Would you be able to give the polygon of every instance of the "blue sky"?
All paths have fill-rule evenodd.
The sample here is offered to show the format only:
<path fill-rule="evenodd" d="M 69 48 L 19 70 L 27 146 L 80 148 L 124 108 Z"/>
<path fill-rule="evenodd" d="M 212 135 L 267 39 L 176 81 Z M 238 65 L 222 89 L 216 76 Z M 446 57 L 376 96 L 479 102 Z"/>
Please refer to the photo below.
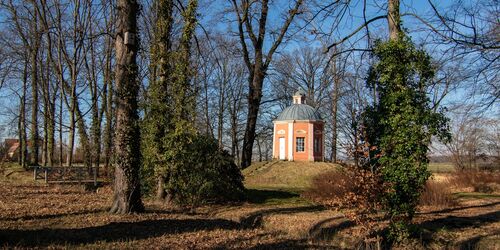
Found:
<path fill-rule="evenodd" d="M 323 43 L 328 43 L 348 34 L 358 27 L 363 21 L 363 0 L 353 0 L 347 16 L 351 16 L 330 36 L 321 36 L 322 43 L 313 38 L 319 38 L 314 36 L 309 32 L 311 27 L 298 31 L 294 40 L 281 47 L 281 52 L 292 52 L 297 49 L 306 46 L 312 46 L 319 47 Z M 234 19 L 234 14 L 230 12 L 225 15 L 215 14 L 221 12 L 222 8 L 229 7 L 227 0 L 207 0 L 200 2 L 201 24 L 208 29 L 226 32 L 232 28 L 229 20 Z M 401 5 L 401 13 L 410 12 L 425 16 L 431 12 L 431 8 L 428 2 L 424 0 L 402 0 Z M 426 34 L 421 32 L 419 33 L 412 32 L 421 25 L 415 18 L 408 16 L 403 16 L 403 26 L 409 30 L 413 40 L 417 43 L 425 39 Z M 384 0 L 367 1 L 369 5 L 366 12 L 368 19 L 378 15 L 385 14 L 383 7 L 387 1 Z M 379 20 L 370 25 L 370 30 L 373 37 L 378 38 L 387 38 L 387 24 L 386 20 Z M 449 94 L 446 98 L 447 103 L 457 102 L 472 101 L 471 99 L 465 99 L 468 94 L 467 89 L 460 88 Z M 288 9 L 289 1 L 277 1 L 280 6 L 274 6 L 269 17 L 268 26 L 271 26 L 280 20 L 278 15 L 274 14 L 276 9 L 284 10 Z M 9 94 L 9 89 L 0 91 L 0 105 L 4 107 L 8 106 L 14 102 L 13 96 Z M 324 19 L 318 18 L 313 22 L 313 26 L 326 28 L 331 27 L 333 23 L 331 19 Z M 441 11 L 452 4 L 456 1 L 440 1 L 434 0 L 433 2 Z M 498 104 L 491 107 L 491 115 L 498 117 L 499 111 Z M 7 123 L 6 117 L 0 114 L 0 124 L 3 125 Z M 0 136 L 13 131 L 5 130 L 0 127 Z M 0 14 L 0 25 L 3 25 L 5 16 Z M 462 1 L 470 5 L 476 2 L 475 1 Z M 433 58 L 438 58 L 442 55 L 437 54 L 433 54 Z M 269 46 L 269 39 L 267 39 L 267 46 Z M 2 108 L 3 113 L 8 110 Z"/>

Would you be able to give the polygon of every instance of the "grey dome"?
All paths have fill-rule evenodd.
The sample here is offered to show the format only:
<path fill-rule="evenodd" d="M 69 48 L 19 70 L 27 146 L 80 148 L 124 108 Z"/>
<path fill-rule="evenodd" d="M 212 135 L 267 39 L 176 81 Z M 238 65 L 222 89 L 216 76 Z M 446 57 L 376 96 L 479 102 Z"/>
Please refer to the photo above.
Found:
<path fill-rule="evenodd" d="M 318 114 L 314 108 L 306 104 L 293 104 L 292 106 L 288 107 L 282 111 L 280 115 L 277 117 L 276 121 L 295 120 L 322 120 L 321 116 Z"/>

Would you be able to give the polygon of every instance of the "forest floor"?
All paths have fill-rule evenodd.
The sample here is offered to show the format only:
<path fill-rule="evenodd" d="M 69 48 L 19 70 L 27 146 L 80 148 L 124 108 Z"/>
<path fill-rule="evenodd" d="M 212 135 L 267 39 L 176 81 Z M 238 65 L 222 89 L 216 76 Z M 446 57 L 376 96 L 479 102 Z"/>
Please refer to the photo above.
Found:
<path fill-rule="evenodd" d="M 346 220 L 340 211 L 332 211 L 311 203 L 300 197 L 299 193 L 307 186 L 308 179 L 322 171 L 330 170 L 336 166 L 329 164 L 291 164 L 286 174 L 282 173 L 282 169 L 277 169 L 281 163 L 259 163 L 244 171 L 250 201 L 228 205 L 212 205 L 186 211 L 156 203 L 151 199 L 145 199 L 146 213 L 134 215 L 112 215 L 107 212 L 111 203 L 112 191 L 109 185 L 90 191 L 78 185 L 47 185 L 32 181 L 32 173 L 13 167 L 3 168 L 0 173 L 0 248 L 96 248 L 135 249 L 140 248 L 199 249 L 215 248 L 220 249 L 298 249 L 309 248 L 346 249 L 357 248 L 364 244 L 357 225 Z M 454 195 L 457 203 L 454 207 L 431 207 L 421 208 L 414 221 L 422 228 L 421 236 L 414 244 L 398 247 L 402 249 L 413 248 L 444 249 L 500 249 L 500 194 L 461 193 Z M 301 178 L 292 178 L 294 168 L 300 168 Z M 274 172 L 290 176 L 282 178 L 272 176 Z"/>

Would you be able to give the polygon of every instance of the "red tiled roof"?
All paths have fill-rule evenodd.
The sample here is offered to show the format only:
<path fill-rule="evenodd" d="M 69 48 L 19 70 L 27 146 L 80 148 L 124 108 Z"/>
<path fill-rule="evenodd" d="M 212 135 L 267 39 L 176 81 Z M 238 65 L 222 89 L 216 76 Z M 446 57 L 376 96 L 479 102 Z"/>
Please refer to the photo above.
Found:
<path fill-rule="evenodd" d="M 19 142 L 16 142 L 10 146 L 8 150 L 8 153 L 15 153 L 15 151 L 19 148 L 20 144 Z"/>

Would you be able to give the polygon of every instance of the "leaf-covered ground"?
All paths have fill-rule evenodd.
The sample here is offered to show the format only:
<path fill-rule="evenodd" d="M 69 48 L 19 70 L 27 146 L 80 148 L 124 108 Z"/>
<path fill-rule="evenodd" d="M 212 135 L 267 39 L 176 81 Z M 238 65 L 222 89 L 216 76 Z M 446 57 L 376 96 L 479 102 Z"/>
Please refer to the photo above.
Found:
<path fill-rule="evenodd" d="M 64 186 L 46 185 L 27 181 L 20 185 L 5 180 L 5 172 L 0 182 L 0 247 L 7 248 L 113 248 L 117 249 L 134 248 L 203 249 L 253 249 L 356 248 L 361 238 L 358 227 L 344 218 L 341 212 L 330 211 L 301 199 L 296 193 L 276 190 L 250 190 L 248 194 L 252 196 L 249 202 L 240 204 L 209 206 L 187 211 L 182 209 L 169 207 L 146 199 L 147 212 L 143 214 L 122 216 L 107 214 L 112 193 L 109 186 L 102 187 L 94 191 L 86 191 L 82 186 Z M 444 248 L 485 249 L 500 249 L 500 196 L 494 194 L 486 196 L 474 195 L 460 196 L 458 206 L 450 208 L 424 208 L 417 216 L 415 222 L 423 228 L 421 239 L 417 240 L 413 245 L 401 247 L 440 249 Z M 17 173 L 13 175 L 25 175 L 29 179 L 30 173 Z M 380 222 L 381 228 L 386 222 Z"/>

